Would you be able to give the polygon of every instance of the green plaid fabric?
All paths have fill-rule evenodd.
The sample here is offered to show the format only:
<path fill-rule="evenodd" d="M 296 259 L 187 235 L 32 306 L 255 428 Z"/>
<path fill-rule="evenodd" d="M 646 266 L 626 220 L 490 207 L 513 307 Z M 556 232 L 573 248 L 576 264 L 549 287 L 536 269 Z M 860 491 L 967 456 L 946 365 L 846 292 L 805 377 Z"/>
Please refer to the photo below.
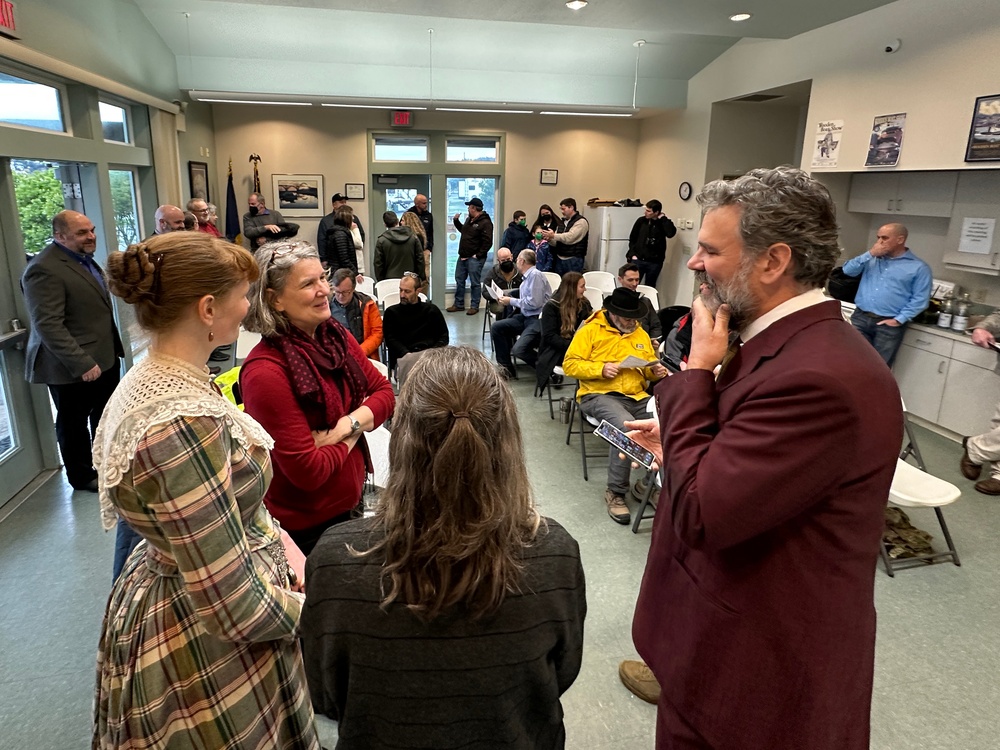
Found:
<path fill-rule="evenodd" d="M 143 538 L 111 592 L 99 646 L 93 749 L 262 750 L 275 748 L 320 750 L 296 636 L 303 597 L 286 589 L 267 547 L 280 538 L 278 529 L 261 502 L 272 472 L 267 450 L 259 445 L 247 450 L 231 437 L 224 420 L 208 417 L 178 417 L 150 428 L 139 444 L 129 472 L 110 492 L 117 511 Z"/>

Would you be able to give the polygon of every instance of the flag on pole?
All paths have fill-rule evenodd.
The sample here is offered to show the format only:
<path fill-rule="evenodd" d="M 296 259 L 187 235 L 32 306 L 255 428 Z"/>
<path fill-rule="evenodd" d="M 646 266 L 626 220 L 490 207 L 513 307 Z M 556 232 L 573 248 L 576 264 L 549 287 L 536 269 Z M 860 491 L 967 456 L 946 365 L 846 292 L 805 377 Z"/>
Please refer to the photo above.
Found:
<path fill-rule="evenodd" d="M 233 178 L 232 163 L 231 157 L 229 163 L 228 178 L 226 200 L 226 213 L 225 232 L 227 239 L 231 242 L 236 242 L 241 232 L 239 210 L 235 193 Z"/>

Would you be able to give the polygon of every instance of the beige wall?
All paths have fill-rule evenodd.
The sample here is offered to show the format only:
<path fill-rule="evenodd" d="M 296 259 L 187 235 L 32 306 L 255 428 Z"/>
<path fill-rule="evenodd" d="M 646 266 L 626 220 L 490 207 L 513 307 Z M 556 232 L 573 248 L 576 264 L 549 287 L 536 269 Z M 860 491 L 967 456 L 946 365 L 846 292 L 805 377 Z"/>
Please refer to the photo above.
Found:
<path fill-rule="evenodd" d="M 216 158 L 214 126 L 211 105 L 194 102 L 188 104 L 184 118 L 185 130 L 177 135 L 181 174 L 181 209 L 191 197 L 188 161 L 204 162 L 208 164 L 210 201 L 219 208 L 220 227 L 224 232 L 224 220 L 225 214 L 222 208 L 226 184 L 228 161 Z"/>
<path fill-rule="evenodd" d="M 900 0 L 890 5 L 785 41 L 744 39 L 691 79 L 687 109 L 644 121 L 640 130 L 636 192 L 646 194 L 667 183 L 665 210 L 670 216 L 697 215 L 697 208 L 676 198 L 676 184 L 685 179 L 692 182 L 697 193 L 708 164 L 712 104 L 803 80 L 813 81 L 805 132 L 811 134 L 818 120 L 844 119 L 845 129 L 837 171 L 862 171 L 873 117 L 883 114 L 907 111 L 908 117 L 899 169 L 995 168 L 996 163 L 970 166 L 963 159 L 975 97 L 997 93 L 995 49 L 1000 29 L 1000 4 L 992 0 L 968 0 L 959 5 L 933 0 Z M 676 274 L 660 286 L 673 283 L 673 295 L 667 292 L 666 300 L 684 305 L 691 297 L 691 277 L 679 269 L 687 257 L 683 248 L 695 245 L 697 231 L 682 231 L 671 244 L 670 259 Z M 849 226 L 852 244 L 864 235 L 855 217 L 841 216 Z M 891 56 L 883 52 L 886 41 L 902 38 L 902 49 Z M 812 149 L 802 149 L 802 166 L 808 170 Z M 986 284 L 1000 284 L 983 276 Z"/>
<path fill-rule="evenodd" d="M 506 163 L 500 192 L 505 217 L 494 217 L 498 228 L 505 226 L 514 210 L 521 209 L 533 216 L 542 202 L 557 206 L 560 199 L 571 195 L 582 205 L 591 197 L 619 198 L 634 195 L 638 122 L 614 119 L 416 112 L 417 133 L 426 131 L 469 132 L 486 130 L 506 133 Z M 370 198 L 367 152 L 368 130 L 387 130 L 387 111 L 229 105 L 213 106 L 217 183 L 224 186 L 228 159 L 232 157 L 237 198 L 242 216 L 251 182 L 252 168 L 247 159 L 252 152 L 262 156 L 259 167 L 262 190 L 271 202 L 271 174 L 291 173 L 324 174 L 324 200 L 350 182 L 367 184 L 366 198 Z M 377 236 L 382 208 L 368 201 L 352 203 L 373 236 Z M 539 171 L 543 168 L 559 169 L 559 180 L 556 186 L 539 185 Z M 319 220 L 300 217 L 301 236 L 313 240 Z M 445 218 L 439 209 L 435 215 L 440 224 Z M 224 204 L 216 201 L 223 216 Z"/>

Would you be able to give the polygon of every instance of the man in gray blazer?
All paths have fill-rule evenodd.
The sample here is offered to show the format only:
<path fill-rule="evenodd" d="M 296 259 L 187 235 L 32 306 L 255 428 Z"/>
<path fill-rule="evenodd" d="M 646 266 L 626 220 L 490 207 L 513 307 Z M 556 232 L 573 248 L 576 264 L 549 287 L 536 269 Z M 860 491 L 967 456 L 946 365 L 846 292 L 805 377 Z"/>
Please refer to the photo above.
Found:
<path fill-rule="evenodd" d="M 47 384 L 57 411 L 56 432 L 69 483 L 77 490 L 97 491 L 96 473 L 92 460 L 92 437 L 107 402 L 118 384 L 123 346 L 114 320 L 112 304 L 103 272 L 93 259 L 96 245 L 95 225 L 83 214 L 68 210 L 55 215 L 52 223 L 54 241 L 29 262 L 21 280 L 31 324 L 26 356 L 26 378 L 29 382 Z"/>

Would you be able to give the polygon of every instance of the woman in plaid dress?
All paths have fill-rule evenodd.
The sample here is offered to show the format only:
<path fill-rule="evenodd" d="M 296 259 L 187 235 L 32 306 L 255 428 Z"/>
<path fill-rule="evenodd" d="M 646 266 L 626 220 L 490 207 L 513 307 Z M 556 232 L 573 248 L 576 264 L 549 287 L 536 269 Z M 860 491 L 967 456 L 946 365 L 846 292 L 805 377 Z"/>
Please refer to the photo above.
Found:
<path fill-rule="evenodd" d="M 258 270 L 251 255 L 236 245 L 201 234 L 181 232 L 155 238 L 108 257 L 110 291 L 134 306 L 137 319 L 151 337 L 150 354 L 128 372 L 107 407 L 94 442 L 105 528 L 114 526 L 117 513 L 144 538 L 129 559 L 110 596 L 99 647 L 93 748 L 152 748 L 214 750 L 319 749 L 296 633 L 303 601 L 294 568 L 301 574 L 302 557 L 261 504 L 271 473 L 268 450 L 273 442 L 260 425 L 230 404 L 213 386 L 204 364 L 214 347 L 235 341 L 248 304 L 245 295 Z"/>

